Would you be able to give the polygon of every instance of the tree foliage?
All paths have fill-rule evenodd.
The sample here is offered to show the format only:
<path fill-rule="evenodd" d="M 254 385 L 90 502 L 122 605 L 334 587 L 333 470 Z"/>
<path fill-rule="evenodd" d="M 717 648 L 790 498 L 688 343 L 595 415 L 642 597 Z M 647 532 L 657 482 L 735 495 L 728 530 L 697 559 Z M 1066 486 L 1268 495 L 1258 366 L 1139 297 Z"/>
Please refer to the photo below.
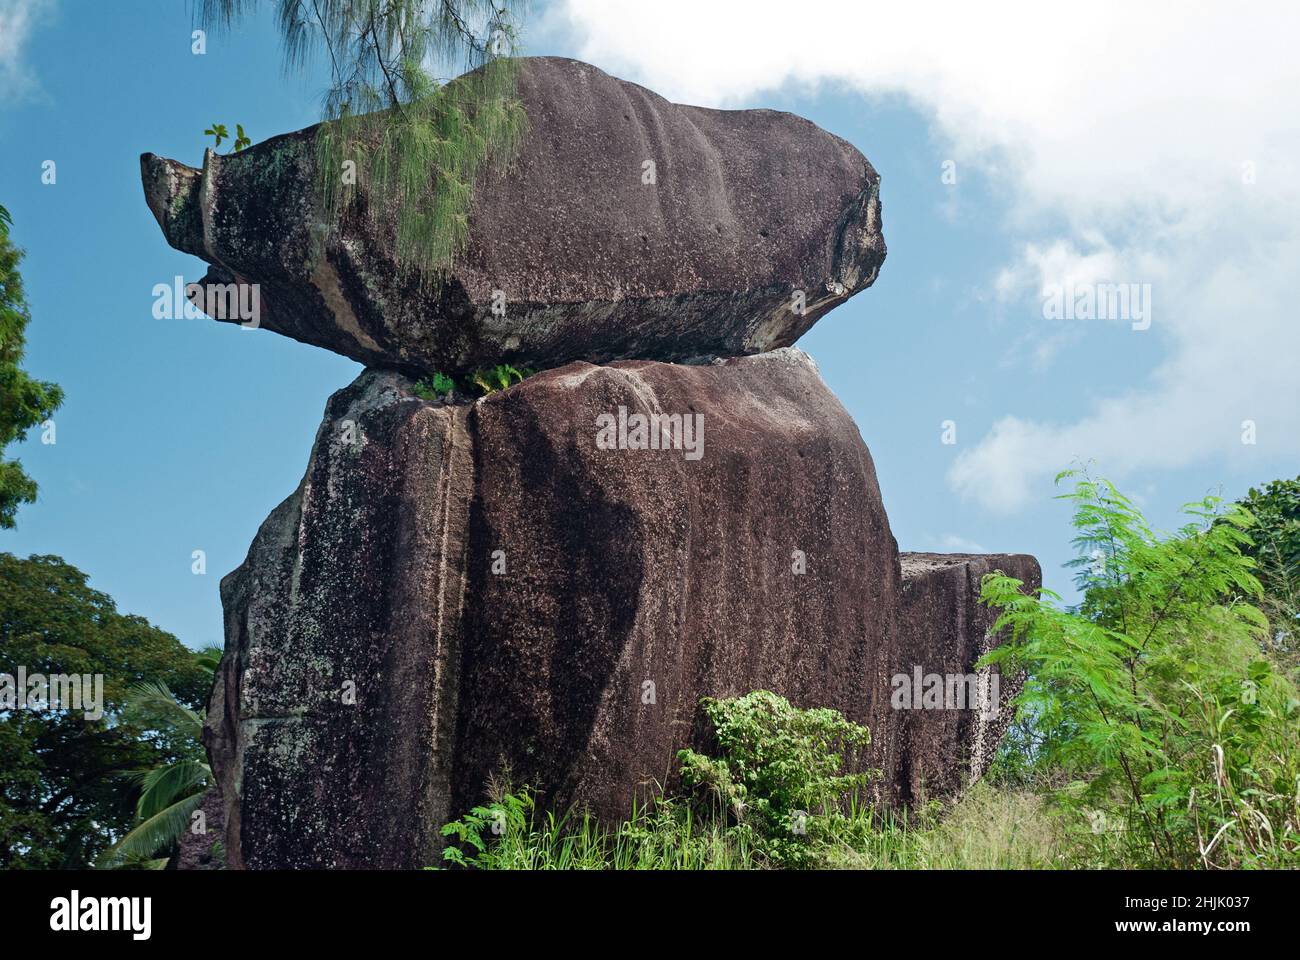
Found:
<path fill-rule="evenodd" d="M 1293 480 L 1274 480 L 1259 489 L 1253 488 L 1238 503 L 1255 517 L 1256 524 L 1252 531 L 1252 543 L 1242 551 L 1255 560 L 1257 576 L 1263 588 L 1260 606 L 1270 620 L 1271 628 L 1269 640 L 1273 656 L 1284 662 L 1294 678 L 1300 668 L 1300 559 L 1300 477 Z"/>
<path fill-rule="evenodd" d="M 126 711 L 132 688 L 139 684 L 165 684 L 185 706 L 198 710 L 208 694 L 212 676 L 176 638 L 139 617 L 119 613 L 110 597 L 87 586 L 85 574 L 55 556 L 18 557 L 0 552 L 0 672 L 15 675 L 21 665 L 31 674 L 103 674 L 104 717 L 90 721 L 79 711 L 0 710 L 0 868 L 83 868 L 94 864 L 102 852 L 123 835 L 135 819 L 134 794 L 126 779 L 136 773 L 184 760 L 203 761 L 202 751 L 186 733 Z"/>
<path fill-rule="evenodd" d="M 11 242 L 9 234 L 11 219 L 7 210 L 0 206 L 0 528 L 12 528 L 15 524 L 15 515 L 19 504 L 35 502 L 37 485 L 26 473 L 18 459 L 6 459 L 2 453 L 8 445 L 22 440 L 29 429 L 47 419 L 62 402 L 63 394 L 58 385 L 33 379 L 20 366 L 25 350 L 25 331 L 30 318 L 19 269 L 24 253 Z"/>
<path fill-rule="evenodd" d="M 124 704 L 123 717 L 145 730 L 164 735 L 179 747 L 174 756 L 153 767 L 127 773 L 123 779 L 138 792 L 133 825 L 100 859 L 99 866 L 108 868 L 137 867 L 160 869 L 166 866 L 179 844 L 213 779 L 201 738 L 205 715 L 182 702 L 163 681 L 147 680 L 133 685 Z M 210 646 L 195 652 L 194 659 L 210 687 L 223 653 L 221 646 Z"/>
<path fill-rule="evenodd" d="M 186 830 L 192 826 L 192 816 L 200 808 L 212 779 L 211 769 L 206 760 L 182 758 L 151 768 L 132 772 L 125 778 L 138 792 L 135 818 L 130 830 L 99 858 L 97 865 L 103 868 L 131 868 L 162 869 L 166 867 Z"/>
<path fill-rule="evenodd" d="M 320 56 L 329 61 L 330 85 L 323 99 L 323 124 L 317 132 L 317 162 L 323 222 L 331 230 L 349 210 L 365 218 L 390 244 L 401 268 L 429 277 L 447 271 L 468 237 L 468 218 L 475 182 L 486 165 L 512 157 L 526 129 L 525 111 L 515 96 L 515 1 L 504 0 L 274 0 L 288 69 L 302 68 Z M 202 0 L 203 21 L 224 26 L 254 7 L 258 0 Z M 438 65 L 466 72 L 451 81 L 435 76 Z"/>
<path fill-rule="evenodd" d="M 1108 482 L 1068 471 L 1076 486 L 1063 497 L 1073 503 L 1078 576 L 1085 598 L 1079 609 L 1065 609 L 1050 590 L 1026 596 L 1019 581 L 998 573 L 985 579 L 981 599 L 1002 611 L 995 629 L 1007 629 L 1011 638 L 985 661 L 1028 672 L 1019 711 L 1036 732 L 1032 761 L 1059 772 L 1064 781 L 1055 798 L 1086 816 L 1081 843 L 1087 865 L 1156 866 L 1181 868 L 1295 865 L 1300 859 L 1300 703 L 1295 686 L 1260 652 L 1268 621 L 1255 605 L 1263 592 L 1249 554 L 1254 519 L 1245 508 L 1210 497 L 1183 507 L 1190 521 L 1170 536 L 1152 530 L 1136 507 Z"/>

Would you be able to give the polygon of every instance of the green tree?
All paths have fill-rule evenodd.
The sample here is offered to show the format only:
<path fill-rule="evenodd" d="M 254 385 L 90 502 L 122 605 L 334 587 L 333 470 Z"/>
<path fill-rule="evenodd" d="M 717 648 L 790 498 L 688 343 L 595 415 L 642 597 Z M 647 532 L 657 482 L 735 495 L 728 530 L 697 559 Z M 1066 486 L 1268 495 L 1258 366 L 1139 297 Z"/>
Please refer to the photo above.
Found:
<path fill-rule="evenodd" d="M 522 140 L 527 118 L 515 93 L 515 0 L 272 0 L 277 10 L 287 69 L 303 67 L 318 56 L 328 61 L 331 80 L 323 101 L 323 124 L 317 135 L 317 161 L 324 224 L 334 226 L 348 209 L 360 213 L 390 241 L 399 265 L 430 277 L 448 269 L 467 238 L 469 210 L 476 179 L 486 164 L 511 158 Z M 258 5 L 256 0 L 204 0 L 200 9 L 202 22 L 222 28 Z M 432 63 L 466 71 L 452 81 L 432 75 Z"/>
<path fill-rule="evenodd" d="M 1073 502 L 1079 577 L 1085 600 L 1077 609 L 1064 608 L 1050 590 L 1026 596 L 1019 581 L 998 573 L 985 579 L 981 599 L 1002 612 L 995 629 L 1007 629 L 1011 638 L 984 660 L 1028 675 L 1017 706 L 1040 732 L 1032 761 L 1058 772 L 1064 781 L 1054 798 L 1080 815 L 1079 849 L 1085 865 L 1232 868 L 1247 866 L 1294 866 L 1300 862 L 1300 813 L 1295 798 L 1300 768 L 1300 698 L 1294 685 L 1261 654 L 1259 643 L 1269 624 L 1254 602 L 1263 594 L 1249 555 L 1254 518 L 1244 508 L 1210 497 L 1183 508 L 1190 521 L 1171 535 L 1152 530 L 1135 506 L 1109 483 L 1067 471 L 1077 484 L 1063 498 Z"/>
<path fill-rule="evenodd" d="M 153 869 L 164 869 L 191 822 L 191 816 L 201 805 L 213 777 L 201 739 L 204 717 L 200 712 L 181 702 L 164 682 L 148 681 L 134 685 L 128 696 L 123 714 L 146 730 L 164 732 L 183 754 L 151 768 L 130 773 L 124 778 L 139 791 L 133 826 L 101 859 L 100 867 L 140 866 Z M 211 683 L 222 657 L 222 647 L 212 645 L 197 652 L 194 660 Z"/>
<path fill-rule="evenodd" d="M 1252 543 L 1242 551 L 1256 561 L 1256 574 L 1263 588 L 1260 605 L 1270 621 L 1270 654 L 1294 674 L 1300 666 L 1300 645 L 1297 641 L 1300 624 L 1300 477 L 1293 480 L 1283 479 L 1271 481 L 1261 489 L 1252 488 L 1238 503 L 1254 516 L 1256 523 L 1251 532 Z"/>
<path fill-rule="evenodd" d="M 9 235 L 11 219 L 7 210 L 0 205 L 0 528 L 13 528 L 18 505 L 35 501 L 38 486 L 26 473 L 18 460 L 4 458 L 3 451 L 9 444 L 22 440 L 30 428 L 46 420 L 62 402 L 63 394 L 58 385 L 33 379 L 20 367 L 25 347 L 25 332 L 30 316 L 18 268 L 24 253 L 12 243 Z"/>
<path fill-rule="evenodd" d="M 191 739 L 169 728 L 153 729 L 124 711 L 132 687 L 142 683 L 164 683 L 185 704 L 198 710 L 209 693 L 211 676 L 173 635 L 149 625 L 143 618 L 119 613 L 110 597 L 88 587 L 84 574 L 55 556 L 18 557 L 0 552 L 0 673 L 16 676 L 21 666 L 30 674 L 102 674 L 104 717 L 88 720 L 82 711 L 56 712 L 0 708 L 0 868 L 88 868 L 134 823 L 133 792 L 124 788 L 122 776 L 195 756 Z"/>

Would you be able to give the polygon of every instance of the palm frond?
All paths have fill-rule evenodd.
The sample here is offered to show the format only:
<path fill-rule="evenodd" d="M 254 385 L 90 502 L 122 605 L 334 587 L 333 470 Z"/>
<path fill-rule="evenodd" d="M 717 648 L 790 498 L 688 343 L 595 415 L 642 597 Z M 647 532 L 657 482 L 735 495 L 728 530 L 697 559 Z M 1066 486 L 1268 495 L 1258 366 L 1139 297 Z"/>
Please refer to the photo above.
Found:
<path fill-rule="evenodd" d="M 162 810 L 137 825 L 112 847 L 101 860 L 101 867 L 116 868 L 136 861 L 154 858 L 157 854 L 175 845 L 190 825 L 192 815 L 201 805 L 205 793 L 198 792 L 184 798 Z"/>
<path fill-rule="evenodd" d="M 215 675 L 224 654 L 224 648 L 220 645 L 213 644 L 202 648 L 194 653 L 196 663 L 209 674 Z"/>
<path fill-rule="evenodd" d="M 210 782 L 212 774 L 208 764 L 192 760 L 183 760 L 147 771 L 140 779 L 141 793 L 137 803 L 136 820 L 143 822 L 170 806 L 179 798 L 186 796 Z"/>
<path fill-rule="evenodd" d="M 197 712 L 181 703 L 164 683 L 157 681 L 141 681 L 131 686 L 126 703 L 126 712 L 146 720 L 169 726 L 182 734 L 199 740 L 203 725 L 203 719 Z"/>

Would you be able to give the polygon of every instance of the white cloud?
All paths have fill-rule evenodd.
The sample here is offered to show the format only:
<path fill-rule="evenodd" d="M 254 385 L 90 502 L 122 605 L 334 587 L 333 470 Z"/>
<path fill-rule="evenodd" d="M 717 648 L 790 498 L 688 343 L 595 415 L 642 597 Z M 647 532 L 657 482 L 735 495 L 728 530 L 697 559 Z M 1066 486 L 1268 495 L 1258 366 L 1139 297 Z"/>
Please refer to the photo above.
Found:
<path fill-rule="evenodd" d="M 35 87 L 35 80 L 24 58 L 25 48 L 33 30 L 43 22 L 54 10 L 55 0 L 0 0 L 0 100 L 12 102 L 29 94 Z"/>
<path fill-rule="evenodd" d="M 954 553 L 986 554 L 990 552 L 976 541 L 950 533 L 930 541 L 935 544 L 934 549 L 939 552 Z"/>
<path fill-rule="evenodd" d="M 1033 364 L 1059 363 L 1073 337 L 1092 334 L 1044 327 L 1039 301 L 1045 287 L 1071 281 L 1152 283 L 1153 327 L 1129 336 L 1155 338 L 1165 357 L 1128 390 L 1108 396 L 1080 388 L 1073 419 L 1047 423 L 1033 410 L 1012 411 L 953 463 L 950 486 L 994 510 L 1012 510 L 1040 495 L 1044 480 L 1076 457 L 1090 457 L 1115 478 L 1143 471 L 1184 466 L 1241 452 L 1240 421 L 1257 420 L 1260 448 L 1278 456 L 1300 456 L 1299 322 L 1292 316 L 1300 282 L 1300 59 L 1293 51 L 1300 29 L 1300 6 L 1287 3 L 1226 4 L 1103 0 L 1076 4 L 867 3 L 825 0 L 719 3 L 694 0 L 568 0 L 559 15 L 578 36 L 583 57 L 676 100 L 718 106 L 761 104 L 761 92 L 788 85 L 835 83 L 870 95 L 901 94 L 932 118 L 937 135 L 959 165 L 974 163 L 1008 189 L 1007 226 L 1022 237 L 1022 255 L 989 283 L 1005 306 L 1015 304 L 1041 345 L 1025 352 Z"/>

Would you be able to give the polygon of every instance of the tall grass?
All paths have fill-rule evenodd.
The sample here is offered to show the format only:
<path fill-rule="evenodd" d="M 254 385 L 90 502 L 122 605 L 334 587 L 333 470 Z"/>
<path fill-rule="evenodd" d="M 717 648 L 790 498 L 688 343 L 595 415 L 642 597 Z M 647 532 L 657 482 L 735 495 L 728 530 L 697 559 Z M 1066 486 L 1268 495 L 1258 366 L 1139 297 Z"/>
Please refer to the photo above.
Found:
<path fill-rule="evenodd" d="M 814 866 L 826 869 L 1043 869 L 1074 865 L 1064 819 L 1033 793 L 979 784 L 953 806 L 920 812 L 880 810 L 856 803 L 844 821 L 843 835 L 824 846 Z M 559 816 L 538 811 L 528 790 L 477 810 L 492 813 L 518 801 L 523 818 L 507 817 L 498 836 L 486 829 L 482 849 L 462 859 L 455 853 L 450 859 L 469 867 L 490 870 L 746 870 L 778 867 L 757 848 L 712 815 L 702 816 L 689 805 L 663 799 L 634 811 L 627 821 L 615 828 L 603 829 L 592 817 L 579 815 Z"/>

